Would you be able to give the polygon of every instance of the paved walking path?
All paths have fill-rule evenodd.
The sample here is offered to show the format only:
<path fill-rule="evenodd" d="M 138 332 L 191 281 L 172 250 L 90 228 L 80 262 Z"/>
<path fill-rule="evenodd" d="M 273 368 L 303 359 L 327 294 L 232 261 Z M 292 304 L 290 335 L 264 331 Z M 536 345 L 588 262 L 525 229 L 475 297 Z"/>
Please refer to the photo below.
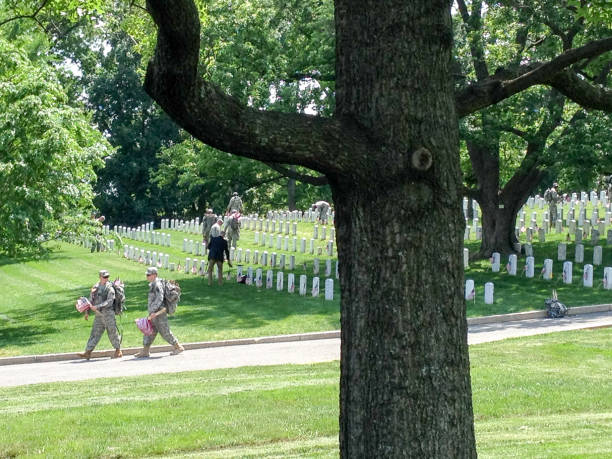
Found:
<path fill-rule="evenodd" d="M 147 359 L 136 359 L 130 354 L 121 359 L 97 358 L 87 361 L 73 358 L 74 354 L 57 355 L 64 360 L 7 365 L 6 360 L 0 368 L 0 387 L 62 381 L 74 381 L 106 377 L 136 376 L 140 375 L 250 366 L 286 364 L 302 364 L 340 360 L 340 345 L 339 332 L 331 332 L 247 340 L 235 340 L 222 345 L 215 343 L 193 343 L 186 345 L 188 351 L 173 357 L 167 352 L 155 352 Z M 612 326 L 612 311 L 569 316 L 561 319 L 539 318 L 470 325 L 468 333 L 468 343 L 473 344 L 494 341 L 515 337 L 578 329 L 608 327 Z M 161 347 L 157 350 L 166 349 L 170 351 L 170 347 Z M 125 350 L 134 353 L 136 349 Z"/>

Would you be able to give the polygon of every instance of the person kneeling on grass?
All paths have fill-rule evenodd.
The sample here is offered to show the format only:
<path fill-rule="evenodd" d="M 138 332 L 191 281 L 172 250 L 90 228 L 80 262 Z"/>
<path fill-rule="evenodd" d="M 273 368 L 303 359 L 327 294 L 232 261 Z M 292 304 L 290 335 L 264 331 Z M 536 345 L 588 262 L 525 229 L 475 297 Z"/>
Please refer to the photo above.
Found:
<path fill-rule="evenodd" d="M 184 351 L 183 347 L 172 333 L 169 327 L 166 307 L 164 305 L 164 286 L 161 279 L 158 279 L 157 267 L 149 267 L 146 271 L 146 276 L 150 287 L 148 295 L 148 318 L 151 322 L 153 329 L 153 334 L 143 336 L 143 349 L 134 357 L 141 358 L 150 356 L 150 348 L 158 333 L 159 332 L 166 341 L 175 348 L 170 355 L 175 355 Z"/>
<path fill-rule="evenodd" d="M 227 258 L 229 267 L 233 267 L 230 261 L 230 258 L 227 240 L 224 238 L 225 232 L 221 230 L 220 236 L 216 237 L 212 237 L 208 249 L 209 249 L 208 260 L 208 285 L 212 286 L 212 274 L 214 266 L 216 265 L 218 270 L 218 284 L 223 285 L 223 271 L 224 253 Z"/>

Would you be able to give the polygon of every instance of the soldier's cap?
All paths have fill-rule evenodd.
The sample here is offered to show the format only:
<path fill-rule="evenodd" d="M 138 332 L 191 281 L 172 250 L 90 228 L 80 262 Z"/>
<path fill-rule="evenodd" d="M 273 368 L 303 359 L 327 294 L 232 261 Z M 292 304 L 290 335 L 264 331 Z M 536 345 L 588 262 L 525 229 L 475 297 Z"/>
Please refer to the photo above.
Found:
<path fill-rule="evenodd" d="M 552 186 L 554 187 L 558 187 L 558 183 L 555 182 L 555 184 L 554 182 Z"/>
<path fill-rule="evenodd" d="M 221 217 L 217 217 L 217 222 L 223 222 L 223 219 Z"/>
<path fill-rule="evenodd" d="M 146 271 L 146 275 L 158 274 L 157 268 L 155 267 L 148 267 Z"/>
<path fill-rule="evenodd" d="M 108 278 L 110 275 L 108 271 L 106 270 L 100 270 L 99 272 L 99 276 L 104 278 Z"/>

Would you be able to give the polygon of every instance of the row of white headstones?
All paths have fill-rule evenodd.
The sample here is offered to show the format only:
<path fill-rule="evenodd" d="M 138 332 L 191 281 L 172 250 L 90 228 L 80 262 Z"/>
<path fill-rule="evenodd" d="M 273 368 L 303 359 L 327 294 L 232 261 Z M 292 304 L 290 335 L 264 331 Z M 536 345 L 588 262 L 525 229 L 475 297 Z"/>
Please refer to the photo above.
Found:
<path fill-rule="evenodd" d="M 584 287 L 593 288 L 594 278 L 594 264 L 586 264 L 583 267 L 582 283 Z M 573 284 L 573 263 L 570 261 L 564 261 L 562 269 L 562 280 L 564 284 Z M 540 276 L 545 280 L 552 280 L 553 276 L 553 259 L 545 259 L 543 265 Z M 523 272 L 527 278 L 533 278 L 535 274 L 535 260 L 533 256 L 527 256 Z M 612 267 L 605 267 L 603 273 L 602 284 L 604 289 L 612 290 Z M 465 284 L 465 300 L 471 300 L 475 299 L 475 287 L 473 279 L 466 279 Z M 486 282 L 484 290 L 484 300 L 486 304 L 493 304 L 494 282 Z M 509 275 L 513 276 L 517 276 L 517 256 L 514 254 L 510 254 L 506 269 Z M 491 268 L 493 272 L 500 272 L 500 254 L 495 252 L 491 258 Z M 584 255 L 584 248 L 580 243 L 576 247 L 577 256 L 576 263 L 582 263 Z M 565 244 L 559 244 L 558 256 L 559 262 L 565 260 L 566 250 Z M 599 266 L 601 263 L 601 247 L 598 245 L 599 250 L 596 259 L 598 263 L 593 263 Z M 467 263 L 466 258 L 466 254 L 464 251 L 464 267 Z"/>
<path fill-rule="evenodd" d="M 273 247 L 276 240 L 276 248 L 280 251 L 284 241 L 284 250 L 289 252 L 289 243 L 292 242 L 292 251 L 297 252 L 298 245 L 297 240 L 297 223 L 293 222 L 293 237 L 291 241 L 289 237 L 289 222 L 271 220 L 255 219 L 244 217 L 246 230 L 255 230 L 254 237 L 254 243 Z M 135 228 L 123 226 L 115 226 L 113 231 L 121 237 L 166 247 L 171 247 L 171 234 L 154 231 L 154 223 L 150 222 Z M 196 234 L 201 234 L 202 226 L 197 218 L 186 224 L 180 220 L 181 224 L 169 229 Z M 309 242 L 310 253 L 314 253 L 315 240 L 319 239 L 326 240 L 328 232 L 326 226 L 319 226 L 315 224 L 313 230 L 313 237 Z M 183 239 L 183 252 L 200 255 L 205 253 L 199 243 L 188 239 Z M 329 231 L 329 239 L 326 244 L 326 250 L 329 256 L 333 256 L 335 235 L 335 228 L 331 227 Z M 303 254 L 306 250 L 306 238 L 302 238 L 299 248 Z M 281 235 L 267 234 L 274 233 L 277 227 L 279 233 L 283 234 L 283 228 L 286 235 L 283 240 Z M 106 225 L 103 232 L 108 235 L 111 231 L 110 227 Z M 166 226 L 162 219 L 162 230 Z M 266 232 L 259 233 L 265 226 Z"/>
<path fill-rule="evenodd" d="M 150 264 L 172 270 L 176 269 L 177 264 L 169 262 L 169 254 L 158 253 L 154 251 L 147 250 L 132 246 L 124 245 L 123 257 L 132 260 L 138 260 L 142 259 L 144 263 Z M 260 256 L 259 251 L 255 250 L 253 253 L 252 263 L 255 265 L 259 264 L 265 266 L 269 265 L 274 268 L 294 270 L 296 267 L 294 254 L 289 256 L 288 267 L 286 255 L 273 252 L 270 255 L 267 251 L 263 251 Z M 230 260 L 237 263 L 251 264 L 250 249 L 245 250 L 244 259 L 242 256 L 242 248 L 235 251 L 230 249 Z M 322 267 L 320 258 L 313 258 L 313 274 L 319 274 Z M 326 259 L 324 265 L 326 278 L 332 275 L 332 259 Z M 184 265 L 187 273 L 193 264 L 197 264 L 197 258 L 186 257 Z M 335 259 L 335 272 L 336 280 L 338 277 L 338 261 Z"/>
<path fill-rule="evenodd" d="M 206 260 L 186 258 L 184 266 L 169 262 L 169 254 L 153 252 L 124 245 L 124 258 L 150 266 L 155 266 L 173 271 L 184 271 L 185 273 L 203 276 L 207 273 L 208 267 Z M 263 287 L 263 269 L 248 266 L 245 274 L 243 265 L 239 264 L 236 271 L 237 281 L 241 281 L 245 275 L 245 284 Z M 326 260 L 325 267 L 325 275 L 324 292 L 326 300 L 333 300 L 334 292 L 334 280 L 330 278 L 332 267 L 331 260 Z M 308 279 L 306 275 L 299 275 L 299 295 L 307 295 Z M 276 291 L 284 291 L 284 271 L 276 271 Z M 290 272 L 287 276 L 287 293 L 295 293 L 295 274 Z M 319 297 L 320 279 L 317 275 L 312 280 L 311 293 L 312 297 Z M 271 289 L 273 286 L 274 272 L 271 268 L 266 273 L 266 288 Z M 215 279 L 221 274 L 215 265 L 213 271 Z M 335 270 L 336 280 L 338 277 L 338 262 L 336 262 Z M 318 259 L 315 259 L 316 275 L 319 268 Z M 227 275 L 229 280 L 231 275 L 229 271 Z"/>
<path fill-rule="evenodd" d="M 581 242 L 583 233 L 587 238 L 591 232 L 591 228 L 597 227 L 598 233 L 592 237 L 597 238 L 605 233 L 606 227 L 612 219 L 612 203 L 608 201 L 608 197 L 605 191 L 601 191 L 598 198 L 597 192 L 593 191 L 589 195 L 585 192 L 581 192 L 580 201 L 577 194 L 573 193 L 569 202 L 559 203 L 556 208 L 558 217 L 555 223 L 555 231 L 559 233 L 564 231 L 564 211 L 566 204 L 569 210 L 565 216 L 566 226 L 572 234 L 576 234 L 577 242 Z M 545 241 L 545 234 L 553 229 L 547 212 L 543 213 L 538 226 L 538 212 L 532 212 L 529 226 L 525 228 L 527 242 L 531 241 L 536 232 L 541 243 Z M 463 205 L 464 215 L 466 219 L 466 227 L 463 239 L 470 239 L 470 233 L 475 234 L 477 240 L 482 238 L 482 229 L 479 225 L 479 216 L 480 210 L 476 201 L 472 200 L 473 216 L 471 227 L 468 218 L 468 199 L 464 198 Z M 518 237 L 525 226 L 527 213 L 526 206 L 532 209 L 536 207 L 541 209 L 545 208 L 546 203 L 543 198 L 536 196 L 529 198 L 526 205 L 519 212 L 520 219 L 516 231 Z M 592 205 L 591 215 L 588 219 L 586 206 L 588 202 Z M 604 218 L 600 218 L 599 205 L 603 206 Z M 576 206 L 578 210 L 578 217 L 576 220 Z M 608 231 L 608 239 L 610 240 L 611 235 Z M 579 228 L 583 229 L 578 233 Z"/>

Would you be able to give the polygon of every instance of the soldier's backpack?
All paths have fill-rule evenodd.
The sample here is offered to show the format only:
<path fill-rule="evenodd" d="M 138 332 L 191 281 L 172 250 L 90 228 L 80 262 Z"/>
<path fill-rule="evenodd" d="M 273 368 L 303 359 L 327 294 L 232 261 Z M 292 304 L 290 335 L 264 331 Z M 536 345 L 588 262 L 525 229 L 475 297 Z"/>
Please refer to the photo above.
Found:
<path fill-rule="evenodd" d="M 547 202 L 551 202 L 552 200 L 552 193 L 550 189 L 547 189 L 544 194 L 544 200 Z"/>
<path fill-rule="evenodd" d="M 171 315 L 175 313 L 177 305 L 180 300 L 181 293 L 181 289 L 178 283 L 174 280 L 170 280 L 162 279 L 163 286 L 164 292 L 164 307 L 166 308 L 167 314 Z"/>
<path fill-rule="evenodd" d="M 557 297 L 556 290 L 553 290 L 552 298 L 545 299 L 545 303 L 547 311 L 547 316 L 550 318 L 561 318 L 565 316 L 567 312 L 567 307 L 562 303 L 558 301 Z"/>
<path fill-rule="evenodd" d="M 125 296 L 124 285 L 118 277 L 113 283 L 113 287 L 115 291 L 115 298 L 113 304 L 113 308 L 116 315 L 120 315 L 124 311 L 128 309 L 125 306 Z"/>
<path fill-rule="evenodd" d="M 239 228 L 239 214 L 235 214 L 231 219 L 230 224 L 231 229 L 235 231 L 237 231 Z"/>

